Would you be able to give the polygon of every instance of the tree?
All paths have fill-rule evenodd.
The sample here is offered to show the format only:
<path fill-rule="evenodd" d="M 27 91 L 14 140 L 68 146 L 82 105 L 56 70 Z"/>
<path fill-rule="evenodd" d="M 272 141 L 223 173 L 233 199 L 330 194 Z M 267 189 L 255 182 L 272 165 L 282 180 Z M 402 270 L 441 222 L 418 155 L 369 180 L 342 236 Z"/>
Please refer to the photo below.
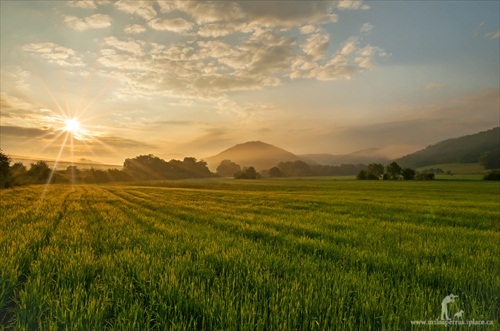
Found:
<path fill-rule="evenodd" d="M 479 160 L 480 164 L 486 169 L 500 169 L 500 148 L 499 148 L 486 152 L 482 154 Z"/>
<path fill-rule="evenodd" d="M 234 174 L 234 178 L 237 179 L 256 179 L 260 177 L 255 168 L 251 166 L 247 168 L 245 168 L 241 171 Z"/>
<path fill-rule="evenodd" d="M 483 179 L 486 180 L 500 180 L 500 170 L 493 170 L 484 175 Z"/>
<path fill-rule="evenodd" d="M 169 167 L 166 161 L 162 159 L 151 154 L 146 155 L 141 155 L 131 159 L 127 158 L 124 162 L 124 170 L 130 174 L 134 177 L 144 179 L 165 179 L 167 171 Z"/>
<path fill-rule="evenodd" d="M 386 167 L 386 171 L 388 176 L 388 179 L 395 180 L 400 179 L 402 168 L 395 162 L 393 162 Z"/>
<path fill-rule="evenodd" d="M 3 153 L 1 149 L 0 150 L 0 188 L 6 188 L 10 186 L 11 179 L 12 175 L 10 167 L 10 162 L 11 160 L 9 156 Z"/>
<path fill-rule="evenodd" d="M 434 173 L 417 173 L 415 177 L 415 179 L 420 180 L 434 180 L 435 178 L 435 177 Z"/>
<path fill-rule="evenodd" d="M 36 184 L 37 183 L 42 183 L 46 182 L 49 178 L 51 173 L 51 169 L 50 168 L 46 162 L 42 160 L 43 161 L 37 161 L 36 163 L 32 164 L 28 172 L 27 171 L 27 175 L 33 178 Z"/>
<path fill-rule="evenodd" d="M 222 177 L 230 177 L 234 176 L 234 174 L 240 171 L 241 171 L 241 166 L 235 163 L 230 160 L 222 160 L 216 170 L 217 175 L 218 175 Z"/>
<path fill-rule="evenodd" d="M 373 163 L 369 164 L 367 169 L 366 170 L 369 175 L 371 175 L 372 178 L 366 178 L 369 179 L 379 179 L 384 173 L 384 167 L 382 164 L 376 163 Z"/>
<path fill-rule="evenodd" d="M 278 167 L 272 167 L 269 171 L 269 177 L 282 177 L 283 175 L 281 171 Z"/>
<path fill-rule="evenodd" d="M 367 170 L 361 170 L 356 177 L 359 180 L 378 180 L 379 178 L 380 177 L 370 172 L 366 169 Z"/>
<path fill-rule="evenodd" d="M 402 168 L 401 174 L 405 180 L 413 180 L 416 174 L 415 170 L 414 170 L 410 168 L 404 168 L 403 170 Z"/>
<path fill-rule="evenodd" d="M 313 172 L 310 166 L 306 163 L 302 161 L 298 160 L 293 162 L 289 161 L 285 162 L 281 162 L 277 165 L 279 169 L 283 175 L 284 176 L 297 177 L 312 176 Z"/>

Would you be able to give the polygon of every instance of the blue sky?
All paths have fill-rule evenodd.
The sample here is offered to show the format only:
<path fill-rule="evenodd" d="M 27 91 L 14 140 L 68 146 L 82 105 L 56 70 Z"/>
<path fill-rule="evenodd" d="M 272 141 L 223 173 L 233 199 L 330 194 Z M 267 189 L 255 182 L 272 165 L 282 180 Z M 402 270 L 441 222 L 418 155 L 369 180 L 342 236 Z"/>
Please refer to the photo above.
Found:
<path fill-rule="evenodd" d="M 42 158 L 87 159 L 118 164 L 128 157 L 151 153 L 166 159 L 188 156 L 204 158 L 236 144 L 251 140 L 261 140 L 297 153 L 322 153 L 341 154 L 374 147 L 386 155 L 395 157 L 415 151 L 437 141 L 485 130 L 499 125 L 499 1 L 290 1 L 198 2 L 128 1 L 1 1 L 1 148 L 8 154 Z M 68 118 L 75 118 L 81 125 L 70 132 L 65 123 Z"/>

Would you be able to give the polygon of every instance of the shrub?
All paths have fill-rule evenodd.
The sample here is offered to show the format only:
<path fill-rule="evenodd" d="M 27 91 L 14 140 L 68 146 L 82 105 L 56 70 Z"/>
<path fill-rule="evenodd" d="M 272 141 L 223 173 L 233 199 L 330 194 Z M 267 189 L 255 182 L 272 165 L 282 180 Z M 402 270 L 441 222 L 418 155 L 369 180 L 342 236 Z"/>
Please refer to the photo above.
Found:
<path fill-rule="evenodd" d="M 493 170 L 484 175 L 483 179 L 486 180 L 500 180 L 500 170 Z"/>

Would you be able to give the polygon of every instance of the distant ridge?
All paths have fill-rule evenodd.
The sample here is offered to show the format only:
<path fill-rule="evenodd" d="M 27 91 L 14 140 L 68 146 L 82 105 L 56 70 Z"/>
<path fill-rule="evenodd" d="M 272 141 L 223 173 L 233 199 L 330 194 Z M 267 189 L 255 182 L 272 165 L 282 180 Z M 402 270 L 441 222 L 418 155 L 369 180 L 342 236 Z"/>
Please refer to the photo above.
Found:
<path fill-rule="evenodd" d="M 243 167 L 253 166 L 258 171 L 271 168 L 275 166 L 280 162 L 289 161 L 295 161 L 300 160 L 306 162 L 304 159 L 290 152 L 275 146 L 259 141 L 249 141 L 229 148 L 216 155 L 205 158 L 205 160 L 211 170 L 215 171 L 215 170 L 222 160 L 230 160 Z"/>
<path fill-rule="evenodd" d="M 457 163 L 477 163 L 482 154 L 489 151 L 500 148 L 500 126 L 495 128 L 470 135 L 445 140 L 429 146 L 416 152 L 394 160 L 399 164 L 406 167 L 412 167 L 417 168 L 436 164 Z"/>

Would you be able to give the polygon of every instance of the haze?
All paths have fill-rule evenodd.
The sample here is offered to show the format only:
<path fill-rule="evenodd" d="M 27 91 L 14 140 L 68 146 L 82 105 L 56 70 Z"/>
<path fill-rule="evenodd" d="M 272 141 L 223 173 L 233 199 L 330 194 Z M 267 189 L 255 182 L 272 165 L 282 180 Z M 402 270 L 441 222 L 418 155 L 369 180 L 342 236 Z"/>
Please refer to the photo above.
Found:
<path fill-rule="evenodd" d="M 121 164 L 125 158 L 151 153 L 166 159 L 188 156 L 204 158 L 239 143 L 252 140 L 264 141 L 298 154 L 311 153 L 343 154 L 366 148 L 380 148 L 390 157 L 401 156 L 443 139 L 470 134 L 499 125 L 499 1 L 317 1 L 170 2 L 130 1 L 1 1 L 1 148 L 6 154 L 48 158 L 84 158 L 106 163 Z M 68 119 L 77 121 L 77 129 L 71 136 L 71 147 L 63 132 Z"/>

